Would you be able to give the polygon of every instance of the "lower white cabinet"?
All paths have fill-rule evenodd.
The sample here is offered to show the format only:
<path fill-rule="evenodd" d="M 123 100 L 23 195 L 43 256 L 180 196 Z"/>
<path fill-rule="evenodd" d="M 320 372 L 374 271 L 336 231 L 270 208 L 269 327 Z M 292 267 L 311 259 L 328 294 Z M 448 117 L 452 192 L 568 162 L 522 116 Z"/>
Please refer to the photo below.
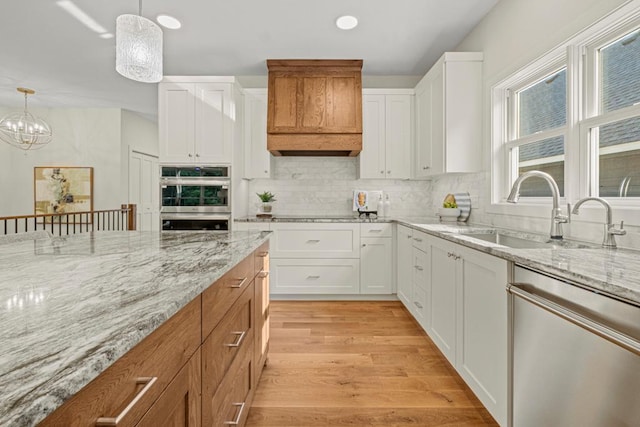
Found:
<path fill-rule="evenodd" d="M 360 293 L 367 294 L 392 294 L 392 289 L 393 279 L 392 274 L 393 270 L 392 241 L 391 237 L 369 237 L 365 238 L 361 238 L 360 273 Z"/>
<path fill-rule="evenodd" d="M 360 228 L 358 223 L 279 223 L 271 223 L 270 229 L 274 232 L 271 242 L 271 258 L 316 258 L 320 259 L 347 258 L 360 259 Z"/>
<path fill-rule="evenodd" d="M 357 294 L 361 291 L 359 285 L 360 265 L 359 259 L 282 259 L 270 258 L 271 293 L 280 294 Z"/>
<path fill-rule="evenodd" d="M 411 312 L 411 307 L 413 295 L 412 276 L 412 255 L 413 248 L 412 243 L 412 229 L 402 225 L 397 225 L 396 251 L 397 269 L 397 297 Z"/>
<path fill-rule="evenodd" d="M 414 317 L 500 425 L 507 426 L 507 297 L 506 293 L 508 262 L 504 260 L 407 227 L 398 226 L 397 240 L 398 272 L 398 296 Z M 402 285 L 408 277 L 412 278 L 410 287 Z M 410 262 L 405 261 L 410 252 Z"/>

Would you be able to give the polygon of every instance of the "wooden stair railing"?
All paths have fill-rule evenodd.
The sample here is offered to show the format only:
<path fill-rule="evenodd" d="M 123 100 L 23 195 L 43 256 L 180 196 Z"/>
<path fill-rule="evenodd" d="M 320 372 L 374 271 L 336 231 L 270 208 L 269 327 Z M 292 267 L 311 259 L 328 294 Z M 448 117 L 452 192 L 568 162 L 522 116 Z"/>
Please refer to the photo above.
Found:
<path fill-rule="evenodd" d="M 53 214 L 40 214 L 0 217 L 0 235 L 6 235 L 43 230 L 49 231 L 53 235 L 59 236 L 94 231 L 136 231 L 136 204 L 124 204 L 118 209 L 88 211 Z"/>

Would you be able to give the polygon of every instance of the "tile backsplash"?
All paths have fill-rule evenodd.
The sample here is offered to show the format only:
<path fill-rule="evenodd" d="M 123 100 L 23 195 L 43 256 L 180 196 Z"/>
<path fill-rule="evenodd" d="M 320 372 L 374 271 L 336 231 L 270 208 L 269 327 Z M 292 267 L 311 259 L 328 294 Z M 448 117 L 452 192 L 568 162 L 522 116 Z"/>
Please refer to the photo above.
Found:
<path fill-rule="evenodd" d="M 431 198 L 431 182 L 427 181 L 357 179 L 357 166 L 358 158 L 348 157 L 276 157 L 274 162 L 273 179 L 253 179 L 249 185 L 249 212 L 257 212 L 260 203 L 255 193 L 270 191 L 276 194 L 277 200 L 274 204 L 274 215 L 349 215 L 353 214 L 352 205 L 353 190 L 380 190 L 389 195 L 391 203 L 390 215 L 399 216 L 435 215 Z"/>

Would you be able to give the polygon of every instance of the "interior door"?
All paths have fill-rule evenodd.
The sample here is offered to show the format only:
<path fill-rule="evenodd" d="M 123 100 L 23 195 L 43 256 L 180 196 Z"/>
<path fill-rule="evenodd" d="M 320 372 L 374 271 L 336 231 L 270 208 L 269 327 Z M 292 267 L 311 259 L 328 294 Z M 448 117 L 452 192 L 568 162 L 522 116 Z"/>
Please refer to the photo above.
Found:
<path fill-rule="evenodd" d="M 129 203 L 137 204 L 137 229 L 143 231 L 158 231 L 160 226 L 159 211 L 159 172 L 158 157 L 131 150 L 129 160 Z"/>

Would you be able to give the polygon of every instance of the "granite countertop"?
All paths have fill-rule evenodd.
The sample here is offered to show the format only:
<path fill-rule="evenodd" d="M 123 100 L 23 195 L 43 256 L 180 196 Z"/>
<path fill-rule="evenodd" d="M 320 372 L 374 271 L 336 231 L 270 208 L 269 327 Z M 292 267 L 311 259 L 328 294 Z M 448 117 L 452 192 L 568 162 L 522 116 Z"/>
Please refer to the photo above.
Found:
<path fill-rule="evenodd" d="M 640 306 L 640 252 L 635 250 L 604 248 L 597 244 L 572 240 L 550 241 L 548 236 L 498 228 L 491 226 L 472 224 L 448 224 L 438 223 L 432 220 L 423 221 L 413 218 L 396 218 L 395 222 L 427 233 L 516 263 L 578 284 L 616 298 L 635 304 Z M 473 238 L 467 233 L 480 232 L 495 232 L 496 230 L 504 234 L 540 243 L 545 243 L 547 247 L 517 249 Z"/>
<path fill-rule="evenodd" d="M 2 336 L 0 362 L 0 425 L 31 426 L 39 422 L 214 282 L 268 239 L 269 233 L 251 232 L 214 233 L 206 232 L 126 232 L 111 231 L 89 233 L 66 237 L 35 236 L 31 239 L 0 243 L 0 332 Z"/>
<path fill-rule="evenodd" d="M 355 216 L 288 215 L 265 219 L 249 217 L 234 220 L 241 222 L 300 222 L 315 223 L 338 222 L 395 222 L 427 233 L 516 263 L 578 284 L 625 301 L 640 305 L 640 251 L 625 249 L 613 249 L 603 248 L 598 244 L 570 240 L 554 241 L 538 248 L 517 249 L 477 239 L 466 234 L 474 232 L 498 232 L 542 243 L 549 242 L 548 236 L 505 229 L 480 224 L 456 223 L 442 223 L 434 217 L 391 217 L 370 220 L 360 219 Z"/>

